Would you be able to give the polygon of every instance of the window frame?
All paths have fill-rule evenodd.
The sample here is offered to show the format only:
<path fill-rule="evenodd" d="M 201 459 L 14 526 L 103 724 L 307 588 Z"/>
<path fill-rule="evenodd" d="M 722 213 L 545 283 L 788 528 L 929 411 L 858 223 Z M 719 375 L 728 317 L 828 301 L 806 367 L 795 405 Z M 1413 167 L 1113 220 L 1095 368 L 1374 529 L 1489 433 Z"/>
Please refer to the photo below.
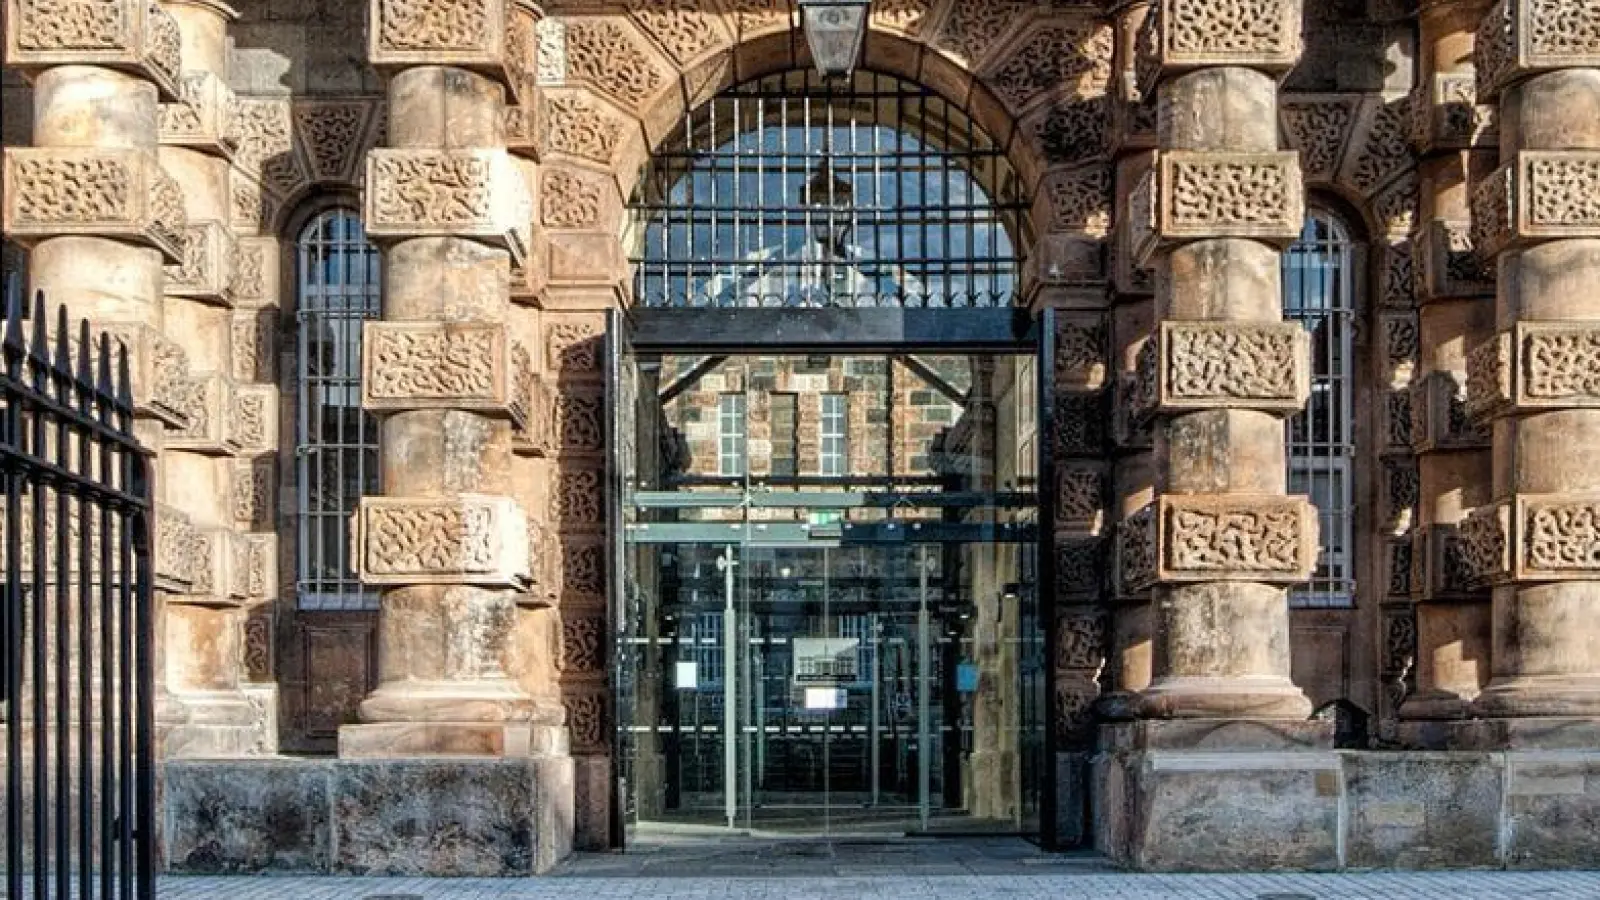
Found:
<path fill-rule="evenodd" d="M 1284 253 L 1282 265 L 1284 319 L 1303 323 L 1311 334 L 1311 394 L 1306 410 L 1285 421 L 1286 472 L 1292 492 L 1298 480 L 1315 501 L 1314 481 L 1320 476 L 1335 485 L 1332 509 L 1318 504 L 1319 542 L 1316 570 L 1309 583 L 1290 590 L 1290 605 L 1297 609 L 1348 609 L 1356 607 L 1357 562 L 1355 556 L 1357 509 L 1356 461 L 1358 457 L 1356 404 L 1358 361 L 1356 334 L 1360 316 L 1359 244 L 1347 218 L 1322 205 L 1309 207 L 1301 237 Z"/>
<path fill-rule="evenodd" d="M 849 473 L 849 425 L 850 395 L 846 393 L 826 392 L 819 395 L 818 464 L 818 475 L 822 477 L 847 477 Z M 837 424 L 837 432 L 831 432 L 827 429 L 830 423 Z M 837 404 L 837 409 L 830 412 L 830 402 Z M 830 451 L 830 443 L 836 443 L 836 449 Z"/>
<path fill-rule="evenodd" d="M 381 491 L 380 433 L 377 418 L 361 408 L 361 323 L 382 316 L 381 258 L 377 248 L 366 236 L 359 205 L 342 198 L 325 198 L 305 213 L 292 233 L 295 283 L 293 330 L 295 521 L 295 603 L 298 610 L 310 612 L 366 612 L 378 609 L 380 593 L 361 585 L 354 562 L 350 523 L 362 497 Z M 333 503 L 313 502 L 324 453 L 341 454 Z M 322 411 L 336 407 L 339 440 L 329 442 Z M 356 471 L 353 495 L 346 468 L 353 460 Z M 345 439 L 354 419 L 354 441 Z M 333 561 L 329 569 L 330 538 Z"/>
<path fill-rule="evenodd" d="M 746 394 L 738 392 L 720 393 L 718 400 L 718 472 L 721 477 L 738 478 L 747 477 L 749 471 L 748 448 L 748 404 Z"/>

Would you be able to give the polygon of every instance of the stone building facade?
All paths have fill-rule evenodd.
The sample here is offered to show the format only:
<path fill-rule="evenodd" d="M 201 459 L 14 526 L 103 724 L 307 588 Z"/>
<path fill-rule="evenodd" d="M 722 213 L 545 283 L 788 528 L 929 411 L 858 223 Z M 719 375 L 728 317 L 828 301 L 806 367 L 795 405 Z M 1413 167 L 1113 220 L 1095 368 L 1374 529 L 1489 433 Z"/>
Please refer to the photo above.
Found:
<path fill-rule="evenodd" d="M 1600 466 L 1600 390 L 1590 369 L 1600 329 L 1600 4 L 1590 0 L 874 0 L 859 66 L 937 96 L 991 139 L 1023 204 L 1009 235 L 1019 267 L 1014 304 L 1054 324 L 1046 499 L 1054 525 L 1046 620 L 1049 833 L 1141 868 L 1583 864 L 1600 835 Z M 572 848 L 617 841 L 616 555 L 608 433 L 619 380 L 610 315 L 647 303 L 637 272 L 645 175 L 697 110 L 741 84 L 813 66 L 797 5 L 785 0 L 238 0 L 7 0 L 1 125 L 7 277 L 117 335 L 132 355 L 141 438 L 155 451 L 165 859 L 177 870 L 508 873 L 546 868 Z M 798 406 L 799 458 L 817 455 L 810 402 Z M 770 415 L 744 437 L 772 446 Z"/>

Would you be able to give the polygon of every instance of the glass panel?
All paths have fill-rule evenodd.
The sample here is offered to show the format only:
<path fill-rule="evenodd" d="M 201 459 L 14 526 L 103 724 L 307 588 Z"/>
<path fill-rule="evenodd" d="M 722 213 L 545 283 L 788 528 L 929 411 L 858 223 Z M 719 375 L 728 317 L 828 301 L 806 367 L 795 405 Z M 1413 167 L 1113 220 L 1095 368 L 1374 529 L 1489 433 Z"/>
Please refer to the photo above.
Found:
<path fill-rule="evenodd" d="M 1017 462 L 1020 448 L 1034 446 L 1030 359 L 1007 356 L 794 356 L 776 357 L 641 356 L 637 359 L 635 423 L 639 456 L 624 545 L 626 604 L 618 680 L 628 695 L 619 718 L 630 825 L 676 830 L 693 824 L 805 835 L 949 830 L 1036 831 L 1043 718 L 1043 638 L 1032 590 L 1037 486 Z M 793 415 L 795 474 L 789 474 L 783 429 Z M 730 479 L 727 466 L 736 434 L 744 473 Z"/>

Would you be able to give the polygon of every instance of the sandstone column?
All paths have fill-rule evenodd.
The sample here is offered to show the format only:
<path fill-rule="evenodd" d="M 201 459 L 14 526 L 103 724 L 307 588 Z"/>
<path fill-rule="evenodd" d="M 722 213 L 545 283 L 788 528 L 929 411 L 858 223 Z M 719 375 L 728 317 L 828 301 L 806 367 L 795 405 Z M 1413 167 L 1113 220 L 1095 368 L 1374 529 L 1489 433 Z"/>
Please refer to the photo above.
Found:
<path fill-rule="evenodd" d="M 379 627 L 379 687 L 361 704 L 362 725 L 345 727 L 340 736 L 341 756 L 524 755 L 562 740 L 561 709 L 537 704 L 507 675 L 505 658 L 519 600 L 532 585 L 525 511 L 510 496 L 513 429 L 526 421 L 527 352 L 513 343 L 509 326 L 512 261 L 524 264 L 533 214 L 530 180 L 506 148 L 506 104 L 531 85 L 524 61 L 532 59 L 533 22 L 505 0 L 467 0 L 442 16 L 432 4 L 372 0 L 369 30 L 369 60 L 388 74 L 389 147 L 372 151 L 367 166 L 365 197 L 368 235 L 384 244 L 384 320 L 368 324 L 364 337 L 363 406 L 382 415 L 382 496 L 364 498 L 355 526 L 356 556 L 364 582 L 384 588 Z"/>
<path fill-rule="evenodd" d="M 1417 341 L 1421 353 L 1412 390 L 1412 445 L 1418 456 L 1417 521 L 1413 554 L 1419 576 L 1412 580 L 1417 632 L 1416 690 L 1401 706 L 1402 740 L 1414 745 L 1441 746 L 1448 734 L 1429 723 L 1462 719 L 1489 676 L 1489 593 L 1469 583 L 1459 563 L 1457 524 L 1469 509 L 1489 501 L 1490 472 L 1487 429 L 1474 427 L 1464 414 L 1467 354 L 1492 333 L 1494 285 L 1471 248 L 1469 186 L 1492 169 L 1496 156 L 1488 118 L 1476 103 L 1471 60 L 1474 30 L 1488 4 L 1483 0 L 1442 0 L 1424 5 L 1421 15 L 1423 81 L 1413 99 L 1413 143 L 1419 153 L 1420 225 L 1411 238 L 1416 269 Z"/>
<path fill-rule="evenodd" d="M 15 5 L 5 31 L 5 62 L 27 74 L 34 86 L 33 147 L 6 149 L 4 169 L 4 230 L 30 249 L 30 291 L 43 291 L 51 305 L 62 304 L 123 342 L 130 356 L 139 437 L 153 450 L 162 450 L 165 431 L 189 427 L 186 363 L 182 349 L 163 334 L 163 265 L 182 263 L 186 245 L 184 201 L 178 183 L 163 170 L 157 155 L 158 103 L 179 98 L 180 40 L 178 24 L 160 5 L 142 0 L 104 2 L 104 16 L 68 17 L 46 4 Z M 171 592 L 189 592 L 203 575 L 195 530 L 184 514 L 161 503 L 169 487 L 157 472 L 155 487 L 158 505 L 154 521 L 158 600 Z M 176 723 L 187 713 L 165 693 L 168 672 L 162 660 L 169 640 L 184 645 L 183 635 L 167 633 L 163 602 L 157 603 L 158 718 L 165 724 Z M 188 666 L 187 647 L 174 652 L 179 667 Z"/>
<path fill-rule="evenodd" d="M 1309 382 L 1308 336 L 1298 324 L 1281 322 L 1280 250 L 1300 234 L 1305 206 L 1297 153 L 1279 150 L 1276 75 L 1293 66 L 1300 54 L 1300 0 L 1240 5 L 1201 0 L 1160 0 L 1142 27 L 1141 68 L 1159 87 L 1158 159 L 1130 198 L 1133 250 L 1155 268 L 1157 329 L 1139 355 L 1141 403 L 1155 413 L 1156 503 L 1126 522 L 1121 537 L 1125 581 L 1153 584 L 1157 626 L 1153 683 L 1141 695 L 1141 710 L 1148 718 L 1305 719 L 1310 701 L 1291 681 L 1287 587 L 1309 577 L 1317 549 L 1316 511 L 1305 498 L 1286 496 L 1285 418 L 1305 405 Z"/>
<path fill-rule="evenodd" d="M 1461 528 L 1467 566 L 1493 588 L 1493 678 L 1474 706 L 1479 714 L 1499 721 L 1492 730 L 1499 742 L 1594 746 L 1600 709 L 1600 606 L 1600 389 L 1595 375 L 1600 353 L 1600 4 L 1590 0 L 1504 0 L 1488 13 L 1478 31 L 1475 58 L 1479 97 L 1499 101 L 1502 166 L 1475 188 L 1472 200 L 1474 245 L 1499 266 L 1494 336 L 1474 350 L 1468 364 L 1470 410 L 1493 425 L 1493 503 L 1475 510 Z"/>
<path fill-rule="evenodd" d="M 236 142 L 229 123 L 233 98 L 227 86 L 227 25 L 237 14 L 216 0 L 177 0 L 166 7 L 177 23 L 184 63 L 177 101 L 161 105 L 160 118 L 161 165 L 183 185 L 187 221 L 182 262 L 167 267 L 163 332 L 184 349 L 190 364 L 186 395 L 187 425 L 170 433 L 160 465 L 168 502 L 194 526 L 192 537 L 197 556 L 195 581 L 168 602 L 172 686 L 192 712 L 193 726 L 168 738 L 166 755 L 216 757 L 275 751 L 275 712 L 264 694 L 254 701 L 242 691 L 244 606 L 247 601 L 274 593 L 270 583 L 277 571 L 276 546 L 270 535 L 245 536 L 234 530 L 230 499 L 235 458 L 266 453 L 276 444 L 275 392 L 269 387 L 245 387 L 232 379 L 231 347 L 234 261 L 238 253 L 229 223 L 228 160 Z"/>

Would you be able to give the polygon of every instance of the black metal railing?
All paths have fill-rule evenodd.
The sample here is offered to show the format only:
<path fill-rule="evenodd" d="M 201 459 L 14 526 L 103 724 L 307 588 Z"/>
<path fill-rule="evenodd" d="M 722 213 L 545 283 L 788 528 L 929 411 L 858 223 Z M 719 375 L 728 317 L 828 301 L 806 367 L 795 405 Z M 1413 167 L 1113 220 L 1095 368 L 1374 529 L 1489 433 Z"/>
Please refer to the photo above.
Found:
<path fill-rule="evenodd" d="M 4 482 L 4 615 L 0 617 L 0 664 L 4 677 L 6 898 L 36 900 L 146 900 L 153 897 L 153 678 L 151 512 L 146 452 L 132 432 L 134 411 L 126 350 L 105 335 L 94 338 L 86 321 L 73 333 L 64 308 L 51 329 L 42 292 L 28 311 L 18 291 L 6 298 L 0 391 L 0 476 Z"/>

